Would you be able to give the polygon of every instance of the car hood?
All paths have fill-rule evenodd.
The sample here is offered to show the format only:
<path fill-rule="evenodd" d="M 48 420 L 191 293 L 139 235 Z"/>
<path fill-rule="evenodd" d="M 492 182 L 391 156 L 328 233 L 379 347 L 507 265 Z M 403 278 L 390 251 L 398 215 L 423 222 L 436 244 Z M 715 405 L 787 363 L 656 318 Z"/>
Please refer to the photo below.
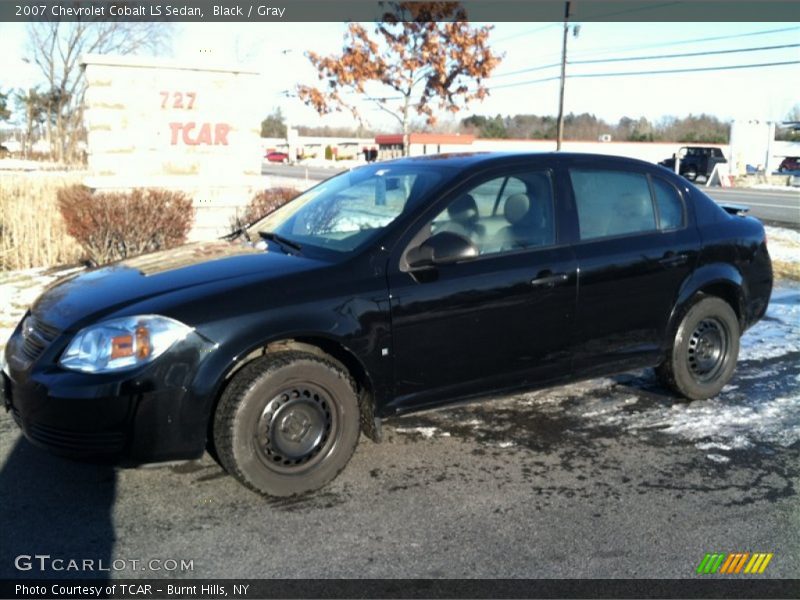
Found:
<path fill-rule="evenodd" d="M 119 310 L 128 305 L 178 290 L 257 275 L 266 279 L 311 268 L 320 264 L 318 261 L 255 248 L 248 244 L 219 241 L 191 244 L 122 261 L 109 266 L 84 271 L 58 281 L 45 290 L 32 307 L 32 312 L 37 318 L 51 326 L 63 330 L 82 325 L 92 317 L 96 318 Z"/>

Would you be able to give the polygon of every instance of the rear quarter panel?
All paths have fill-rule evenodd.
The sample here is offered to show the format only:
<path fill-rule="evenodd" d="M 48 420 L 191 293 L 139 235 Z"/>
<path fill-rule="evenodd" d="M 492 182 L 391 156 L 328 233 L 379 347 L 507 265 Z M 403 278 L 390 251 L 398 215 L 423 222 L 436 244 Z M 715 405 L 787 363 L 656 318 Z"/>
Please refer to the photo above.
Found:
<path fill-rule="evenodd" d="M 701 249 L 696 269 L 685 284 L 678 303 L 689 301 L 698 291 L 725 285 L 735 298 L 735 307 L 743 331 L 759 320 L 765 314 L 771 293 L 773 281 L 772 269 L 763 226 L 756 218 L 730 215 L 699 190 L 692 188 L 692 196 L 701 243 Z"/>

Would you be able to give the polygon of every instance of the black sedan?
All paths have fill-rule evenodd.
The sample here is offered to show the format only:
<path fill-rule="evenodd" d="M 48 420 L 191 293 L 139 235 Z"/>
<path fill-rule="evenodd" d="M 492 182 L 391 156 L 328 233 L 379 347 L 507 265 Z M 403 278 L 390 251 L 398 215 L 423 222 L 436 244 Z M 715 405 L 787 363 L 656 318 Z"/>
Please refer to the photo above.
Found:
<path fill-rule="evenodd" d="M 197 458 L 209 447 L 229 473 L 260 493 L 283 496 L 314 490 L 332 480 L 349 461 L 361 434 L 379 441 L 381 418 L 467 399 L 547 386 L 644 367 L 655 367 L 663 384 L 685 399 L 700 400 L 716 395 L 734 374 L 741 333 L 764 315 L 772 288 L 772 271 L 762 224 L 733 207 L 725 211 L 692 185 L 664 168 L 631 159 L 577 154 L 486 154 L 424 156 L 373 164 L 330 178 L 227 241 L 190 245 L 89 271 L 53 285 L 38 299 L 8 341 L 3 379 L 5 403 L 31 442 L 66 455 L 131 464 Z"/>

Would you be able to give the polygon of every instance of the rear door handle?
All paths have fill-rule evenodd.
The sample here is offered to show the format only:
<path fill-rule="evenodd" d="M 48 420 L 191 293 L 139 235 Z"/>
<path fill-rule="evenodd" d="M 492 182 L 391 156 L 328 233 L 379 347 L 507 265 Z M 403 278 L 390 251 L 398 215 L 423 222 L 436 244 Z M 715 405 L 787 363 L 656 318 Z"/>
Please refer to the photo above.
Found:
<path fill-rule="evenodd" d="M 670 267 L 685 265 L 688 261 L 688 255 L 684 254 L 677 254 L 671 251 L 667 251 L 664 255 L 659 261 L 659 263 L 665 266 Z"/>
<path fill-rule="evenodd" d="M 568 280 L 568 273 L 561 273 L 553 274 L 546 270 L 530 282 L 533 287 L 553 287 Z"/>

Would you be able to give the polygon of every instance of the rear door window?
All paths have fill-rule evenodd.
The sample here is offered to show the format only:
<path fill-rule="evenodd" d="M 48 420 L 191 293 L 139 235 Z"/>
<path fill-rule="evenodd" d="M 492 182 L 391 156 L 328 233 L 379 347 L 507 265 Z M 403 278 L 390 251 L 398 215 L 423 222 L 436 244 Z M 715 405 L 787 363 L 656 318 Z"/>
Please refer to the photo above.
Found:
<path fill-rule="evenodd" d="M 652 180 L 654 196 L 658 210 L 659 226 L 660 230 L 671 230 L 680 229 L 684 224 L 684 209 L 682 200 L 677 190 L 671 185 L 659 178 L 653 176 Z"/>
<path fill-rule="evenodd" d="M 648 180 L 645 174 L 621 171 L 573 168 L 569 171 L 578 212 L 580 235 L 582 240 L 640 234 L 658 231 L 657 220 Z"/>

